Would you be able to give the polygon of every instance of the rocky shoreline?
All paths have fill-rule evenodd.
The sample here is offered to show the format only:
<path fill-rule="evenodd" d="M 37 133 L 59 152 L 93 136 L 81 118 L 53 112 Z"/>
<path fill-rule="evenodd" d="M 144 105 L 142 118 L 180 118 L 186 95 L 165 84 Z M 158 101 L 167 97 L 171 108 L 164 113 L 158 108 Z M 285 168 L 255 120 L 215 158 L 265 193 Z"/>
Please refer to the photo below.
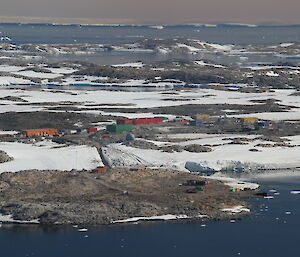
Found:
<path fill-rule="evenodd" d="M 253 191 L 231 192 L 228 187 L 219 181 L 209 181 L 208 185 L 195 193 L 186 193 L 191 187 L 182 185 L 185 181 L 199 179 L 199 176 L 184 172 L 161 170 L 139 170 L 131 171 L 127 169 L 115 169 L 99 174 L 84 172 L 44 171 L 24 171 L 16 173 L 1 173 L 0 178 L 0 210 L 1 214 L 8 217 L 17 222 L 23 221 L 43 224 L 47 225 L 56 224 L 99 225 L 109 225 L 121 220 L 130 219 L 136 217 L 152 217 L 166 215 L 172 215 L 185 218 L 218 220 L 247 214 L 250 212 L 225 212 L 223 208 L 231 208 L 235 206 L 248 206 L 242 199 L 254 196 Z"/>

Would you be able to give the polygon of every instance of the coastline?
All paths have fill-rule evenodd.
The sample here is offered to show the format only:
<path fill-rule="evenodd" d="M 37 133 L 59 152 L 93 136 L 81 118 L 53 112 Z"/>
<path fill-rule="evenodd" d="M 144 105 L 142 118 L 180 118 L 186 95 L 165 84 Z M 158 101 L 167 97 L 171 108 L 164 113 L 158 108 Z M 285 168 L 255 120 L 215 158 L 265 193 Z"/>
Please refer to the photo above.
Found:
<path fill-rule="evenodd" d="M 237 218 L 250 213 L 249 205 L 243 199 L 253 197 L 255 191 L 247 191 L 231 192 L 230 188 L 217 180 L 205 180 L 208 184 L 197 192 L 187 193 L 188 189 L 192 189 L 196 187 L 180 185 L 186 181 L 200 179 L 201 177 L 186 172 L 154 170 L 134 171 L 123 169 L 113 169 L 104 174 L 98 174 L 83 172 L 41 171 L 24 171 L 13 173 L 1 173 L 0 178 L 1 189 L 0 208 L 4 223 L 21 223 L 47 225 L 79 225 L 83 226 L 94 225 L 112 225 L 118 223 L 149 221 L 213 220 Z"/>

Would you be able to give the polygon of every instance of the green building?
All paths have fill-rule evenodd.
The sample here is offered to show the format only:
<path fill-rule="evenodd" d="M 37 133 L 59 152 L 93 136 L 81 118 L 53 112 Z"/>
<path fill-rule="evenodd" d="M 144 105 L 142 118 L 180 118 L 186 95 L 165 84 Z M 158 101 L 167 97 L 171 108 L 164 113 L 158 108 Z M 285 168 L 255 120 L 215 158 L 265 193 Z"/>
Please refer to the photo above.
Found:
<path fill-rule="evenodd" d="M 131 124 L 113 124 L 111 125 L 107 125 L 106 128 L 107 132 L 116 133 L 128 132 L 132 131 L 133 127 Z"/>

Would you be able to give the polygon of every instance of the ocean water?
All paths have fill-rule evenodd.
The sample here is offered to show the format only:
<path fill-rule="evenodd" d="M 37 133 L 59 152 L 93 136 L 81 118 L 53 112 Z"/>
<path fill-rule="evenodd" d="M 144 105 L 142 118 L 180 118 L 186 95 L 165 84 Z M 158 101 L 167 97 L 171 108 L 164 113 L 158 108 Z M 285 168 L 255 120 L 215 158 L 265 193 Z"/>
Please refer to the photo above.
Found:
<path fill-rule="evenodd" d="M 253 210 L 253 214 L 240 220 L 236 220 L 233 224 L 230 220 L 207 222 L 165 222 L 136 224 L 102 227 L 89 227 L 88 232 L 78 232 L 77 228 L 67 227 L 58 227 L 21 226 L 3 225 L 0 229 L 0 238 L 1 256 L 20 257 L 18 256 L 69 257 L 85 256 L 94 257 L 118 257 L 122 256 L 139 257 L 170 256 L 174 257 L 193 256 L 216 256 L 229 257 L 233 256 L 258 257 L 274 257 L 299 256 L 300 220 L 300 195 L 294 195 L 289 192 L 300 188 L 300 176 L 294 178 L 261 180 L 262 186 L 265 191 L 276 189 L 280 194 L 274 195 L 274 199 L 255 199 L 250 200 Z"/>
<path fill-rule="evenodd" d="M 119 27 L 101 26 L 56 25 L 46 24 L 0 24 L 0 38 L 10 37 L 11 41 L 2 40 L 1 42 L 6 42 L 16 44 L 69 44 L 80 43 L 117 44 L 130 43 L 148 38 L 152 39 L 159 38 L 183 38 L 196 39 L 213 43 L 226 44 L 235 44 L 246 45 L 250 44 L 267 45 L 278 44 L 284 42 L 300 42 L 300 26 L 285 26 L 279 27 L 273 26 L 251 27 L 229 26 L 206 27 L 184 26 L 170 26 L 163 29 L 155 29 L 145 26 L 123 26 Z M 240 56 L 222 55 L 215 53 L 200 53 L 195 55 L 179 54 L 166 55 L 153 53 L 112 52 L 100 52 L 96 54 L 75 56 L 71 55 L 51 55 L 45 56 L 49 62 L 58 62 L 66 60 L 80 61 L 84 61 L 107 65 L 141 61 L 146 63 L 149 62 L 164 61 L 171 58 L 176 59 L 206 59 L 225 64 L 232 63 L 241 63 L 245 65 L 254 62 L 281 62 L 286 59 L 270 54 L 259 55 L 255 54 L 247 55 L 247 60 L 240 59 Z"/>
<path fill-rule="evenodd" d="M 20 44 L 38 43 L 51 44 L 89 43 L 110 44 L 115 44 L 128 43 L 147 38 L 186 38 L 197 39 L 214 43 L 227 44 L 243 44 L 241 45 L 256 44 L 267 45 L 285 42 L 300 42 L 300 26 L 267 26 L 249 27 L 222 25 L 215 27 L 176 26 L 169 26 L 162 29 L 155 29 L 145 26 L 122 26 L 118 27 L 104 26 L 55 25 L 47 24 L 0 24 L 0 37 L 7 36 L 12 39 L 11 43 Z"/>

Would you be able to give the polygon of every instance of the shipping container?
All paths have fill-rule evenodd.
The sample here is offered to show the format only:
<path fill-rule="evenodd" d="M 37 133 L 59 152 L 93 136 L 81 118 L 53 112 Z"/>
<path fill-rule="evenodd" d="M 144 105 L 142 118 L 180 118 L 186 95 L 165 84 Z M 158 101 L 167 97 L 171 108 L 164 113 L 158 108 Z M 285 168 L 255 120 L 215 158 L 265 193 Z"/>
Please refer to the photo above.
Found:
<path fill-rule="evenodd" d="M 269 125 L 269 123 L 264 121 L 261 121 L 256 124 L 259 126 L 264 127 Z"/>
<path fill-rule="evenodd" d="M 183 123 L 189 123 L 190 121 L 191 120 L 181 119 L 180 122 Z"/>
<path fill-rule="evenodd" d="M 108 125 L 107 124 L 106 129 L 108 132 L 117 133 L 128 132 L 132 131 L 133 128 L 131 124 L 111 124 L 113 125 Z"/>
<path fill-rule="evenodd" d="M 96 173 L 101 173 L 106 171 L 107 169 L 107 167 L 103 166 L 99 166 L 101 167 L 98 167 L 94 170 L 92 171 Z"/>
<path fill-rule="evenodd" d="M 63 129 L 61 130 L 59 130 L 59 134 L 68 134 L 69 132 L 69 130 Z"/>
<path fill-rule="evenodd" d="M 94 127 L 90 128 L 87 128 L 87 132 L 89 133 L 93 133 L 97 132 L 98 129 Z"/>
<path fill-rule="evenodd" d="M 198 184 L 195 188 L 199 191 L 203 191 L 204 187 L 203 189 L 203 186 L 199 186 Z"/>
<path fill-rule="evenodd" d="M 181 185 L 186 186 L 204 186 L 208 184 L 207 181 L 203 180 L 187 180 L 186 182 Z"/>
<path fill-rule="evenodd" d="M 194 121 L 190 121 L 189 124 L 189 125 L 194 126 L 202 125 L 203 123 L 203 121 L 197 120 L 192 120 Z"/>

